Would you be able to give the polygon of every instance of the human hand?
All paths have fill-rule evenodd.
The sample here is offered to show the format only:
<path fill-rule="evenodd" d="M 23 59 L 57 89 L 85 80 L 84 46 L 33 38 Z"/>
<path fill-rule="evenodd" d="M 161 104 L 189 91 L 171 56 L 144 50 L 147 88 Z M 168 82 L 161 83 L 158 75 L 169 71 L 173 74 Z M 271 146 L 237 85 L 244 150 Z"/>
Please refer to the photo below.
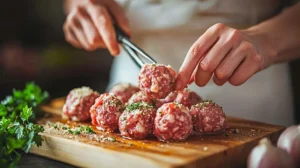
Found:
<path fill-rule="evenodd" d="M 82 0 L 82 3 L 78 4 L 76 7 L 71 10 L 67 17 L 63 27 L 65 35 L 65 39 L 76 48 L 82 48 L 88 51 L 92 51 L 98 48 L 105 48 L 107 47 L 110 53 L 115 56 L 119 54 L 120 51 L 117 40 L 113 25 L 113 19 L 129 36 L 130 32 L 128 21 L 122 9 L 115 1 L 111 0 Z"/>
<path fill-rule="evenodd" d="M 213 81 L 218 85 L 222 85 L 228 81 L 234 86 L 241 85 L 257 72 L 271 64 L 271 60 L 276 54 L 275 50 L 273 50 L 271 45 L 267 42 L 268 38 L 261 35 L 256 35 L 250 30 L 241 31 L 227 26 L 223 24 L 215 24 L 206 31 L 192 46 L 188 52 L 186 57 L 179 71 L 176 81 L 176 89 L 178 90 L 182 89 L 194 81 L 199 86 L 205 86 L 214 74 Z"/>

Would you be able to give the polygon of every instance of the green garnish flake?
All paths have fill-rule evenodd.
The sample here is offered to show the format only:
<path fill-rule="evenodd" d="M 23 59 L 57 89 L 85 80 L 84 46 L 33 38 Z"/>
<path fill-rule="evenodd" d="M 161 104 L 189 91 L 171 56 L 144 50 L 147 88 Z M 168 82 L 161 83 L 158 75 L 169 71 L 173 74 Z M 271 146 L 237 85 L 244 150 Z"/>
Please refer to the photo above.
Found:
<path fill-rule="evenodd" d="M 137 102 L 139 103 L 134 103 L 130 104 L 126 107 L 126 111 L 132 111 L 140 108 L 141 104 L 141 102 Z"/>
<path fill-rule="evenodd" d="M 58 128 L 57 125 L 54 125 L 54 128 L 57 129 Z"/>
<path fill-rule="evenodd" d="M 84 129 L 82 126 L 79 126 L 79 129 L 81 132 L 85 130 Z"/>
<path fill-rule="evenodd" d="M 86 126 L 86 132 L 91 133 L 89 134 L 94 134 L 95 133 L 93 129 L 92 129 L 88 126 Z"/>
<path fill-rule="evenodd" d="M 78 130 L 72 132 L 76 135 L 79 135 L 81 132 Z"/>
<path fill-rule="evenodd" d="M 64 126 L 65 127 L 62 127 L 63 130 L 67 130 L 68 128 Z"/>
<path fill-rule="evenodd" d="M 127 111 L 129 112 L 134 110 L 139 109 L 143 107 L 150 108 L 154 108 L 154 106 L 145 102 L 136 102 L 138 103 L 134 103 L 127 105 L 126 110 Z"/>
<path fill-rule="evenodd" d="M 74 132 L 70 129 L 68 129 L 69 134 L 70 133 L 72 133 Z"/>

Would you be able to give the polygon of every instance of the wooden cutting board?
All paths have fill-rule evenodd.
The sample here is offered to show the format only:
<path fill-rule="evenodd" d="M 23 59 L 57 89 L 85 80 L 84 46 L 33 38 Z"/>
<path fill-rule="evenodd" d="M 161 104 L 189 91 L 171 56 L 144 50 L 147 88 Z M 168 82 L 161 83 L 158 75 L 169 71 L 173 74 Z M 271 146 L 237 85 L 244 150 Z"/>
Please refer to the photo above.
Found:
<path fill-rule="evenodd" d="M 126 167 L 131 168 L 140 167 L 144 168 L 167 167 L 207 167 L 211 168 L 216 167 L 236 167 L 245 166 L 247 157 L 250 151 L 258 142 L 262 137 L 268 137 L 275 144 L 280 134 L 284 129 L 284 127 L 266 124 L 232 117 L 228 117 L 228 123 L 229 127 L 224 133 L 217 135 L 212 135 L 200 136 L 194 135 L 189 137 L 186 141 L 182 142 L 165 143 L 157 141 L 155 137 L 151 137 L 146 140 L 132 140 L 124 139 L 117 133 L 105 133 L 97 130 L 89 123 L 78 123 L 62 120 L 60 116 L 64 102 L 64 98 L 55 99 L 49 104 L 41 108 L 45 111 L 51 114 L 37 122 L 45 127 L 45 132 L 41 134 L 45 140 L 40 148 L 34 146 L 30 151 L 31 153 L 68 163 L 75 166 L 84 167 Z M 89 125 L 97 134 L 82 133 L 76 135 L 66 132 L 68 131 L 61 128 L 65 126 L 72 128 L 78 127 L 79 125 L 84 126 Z"/>

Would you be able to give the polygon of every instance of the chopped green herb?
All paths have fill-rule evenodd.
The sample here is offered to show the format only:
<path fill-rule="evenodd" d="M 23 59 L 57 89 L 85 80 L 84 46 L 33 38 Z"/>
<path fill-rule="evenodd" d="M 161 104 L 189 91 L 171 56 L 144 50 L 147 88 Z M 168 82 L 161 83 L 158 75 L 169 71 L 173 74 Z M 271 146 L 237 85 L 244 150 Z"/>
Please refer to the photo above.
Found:
<path fill-rule="evenodd" d="M 78 130 L 72 132 L 76 135 L 79 135 L 81 132 Z"/>
<path fill-rule="evenodd" d="M 129 112 L 134 110 L 139 109 L 143 107 L 150 108 L 154 108 L 154 106 L 145 102 L 136 102 L 138 103 L 134 103 L 127 105 L 126 110 L 127 111 Z"/>
<path fill-rule="evenodd" d="M 92 130 L 94 129 L 92 129 L 88 126 L 87 125 L 86 130 L 87 132 L 91 134 L 92 134 L 96 133 Z"/>
<path fill-rule="evenodd" d="M 58 128 L 57 125 L 54 125 L 54 128 L 57 129 Z"/>
<path fill-rule="evenodd" d="M 126 107 L 126 111 L 132 111 L 136 109 L 140 108 L 141 104 L 141 102 L 137 102 L 139 103 L 134 103 L 130 104 Z"/>
<path fill-rule="evenodd" d="M 72 133 L 74 132 L 70 129 L 68 129 L 69 134 L 70 133 Z"/>
<path fill-rule="evenodd" d="M 85 130 L 84 129 L 82 126 L 79 126 L 79 129 L 81 132 Z"/>
<path fill-rule="evenodd" d="M 62 127 L 63 130 L 67 130 L 68 128 L 64 126 L 65 127 Z"/>

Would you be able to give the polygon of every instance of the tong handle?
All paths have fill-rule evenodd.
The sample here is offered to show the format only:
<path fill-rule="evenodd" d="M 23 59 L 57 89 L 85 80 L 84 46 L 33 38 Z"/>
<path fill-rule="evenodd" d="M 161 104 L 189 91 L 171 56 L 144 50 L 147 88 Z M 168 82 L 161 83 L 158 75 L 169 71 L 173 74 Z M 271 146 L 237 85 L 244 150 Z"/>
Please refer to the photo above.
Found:
<path fill-rule="evenodd" d="M 114 26 L 117 38 L 118 42 L 122 43 L 122 40 L 125 38 L 129 39 L 129 38 L 120 27 L 115 24 L 114 25 Z"/>
<path fill-rule="evenodd" d="M 114 24 L 114 26 L 118 42 L 120 42 L 125 50 L 128 54 L 139 67 L 142 67 L 145 62 L 137 55 L 137 53 L 141 55 L 143 58 L 148 60 L 149 62 L 157 64 L 155 63 L 157 63 L 152 57 L 147 54 L 141 49 L 130 41 L 129 37 L 124 33 L 118 25 Z"/>

